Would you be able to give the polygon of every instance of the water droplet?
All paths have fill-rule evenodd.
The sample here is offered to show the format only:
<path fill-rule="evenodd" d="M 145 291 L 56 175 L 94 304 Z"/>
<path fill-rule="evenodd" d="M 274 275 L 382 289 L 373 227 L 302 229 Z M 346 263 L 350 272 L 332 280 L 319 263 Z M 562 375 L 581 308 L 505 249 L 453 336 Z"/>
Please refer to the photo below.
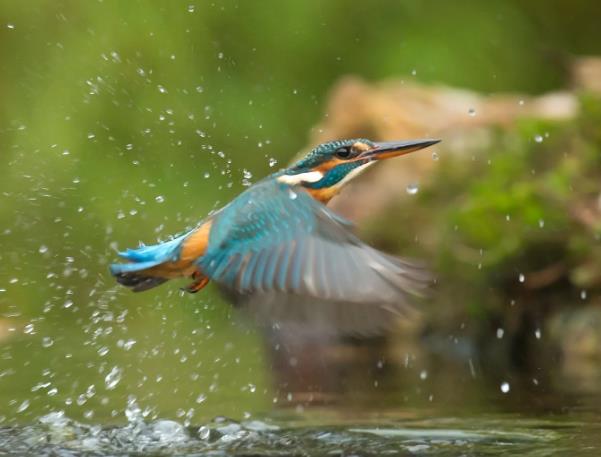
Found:
<path fill-rule="evenodd" d="M 162 203 L 166 200 L 165 199 L 163 196 L 159 195 L 155 197 L 155 201 L 158 203 Z"/>
<path fill-rule="evenodd" d="M 520 283 L 524 283 L 525 281 L 525 275 L 521 273 L 520 273 L 518 277 Z"/>
<path fill-rule="evenodd" d="M 541 332 L 540 328 L 537 328 L 534 333 L 535 333 L 535 337 L 538 339 L 542 338 L 541 337 Z"/>
<path fill-rule="evenodd" d="M 522 98 L 521 101 L 520 99 L 518 103 L 521 107 L 522 106 L 526 103 L 525 102 Z"/>
<path fill-rule="evenodd" d="M 504 335 L 504 329 L 502 328 L 498 328 L 496 331 L 496 335 L 497 339 L 502 339 Z"/>
<path fill-rule="evenodd" d="M 15 29 L 15 25 L 13 24 L 9 24 L 11 23 L 7 24 L 7 28 L 10 29 Z"/>
<path fill-rule="evenodd" d="M 199 94 L 200 93 L 204 92 L 204 88 L 203 87 L 199 85 L 200 86 L 196 86 L 196 90 Z"/>
<path fill-rule="evenodd" d="M 469 116 L 474 117 L 476 116 L 476 110 L 474 108 L 470 108 L 468 111 Z"/>
<path fill-rule="evenodd" d="M 587 296 L 587 292 L 586 290 L 582 290 L 580 293 L 580 297 L 582 300 L 586 300 Z"/>
<path fill-rule="evenodd" d="M 273 158 L 269 158 L 269 159 L 268 163 L 269 167 L 273 167 L 278 163 L 277 160 L 278 159 Z"/>
<path fill-rule="evenodd" d="M 24 400 L 19 406 L 16 411 L 17 413 L 21 413 L 28 409 L 28 408 L 30 404 L 29 400 Z"/>
<path fill-rule="evenodd" d="M 412 195 L 414 195 L 418 193 L 419 189 L 419 185 L 416 183 L 412 183 L 408 185 L 407 184 L 406 190 L 407 194 Z"/>
<path fill-rule="evenodd" d="M 422 370 L 420 373 L 420 379 L 422 380 L 426 380 L 428 377 L 428 372 L 426 370 Z"/>
<path fill-rule="evenodd" d="M 245 169 L 243 169 L 243 176 L 242 185 L 246 187 L 248 187 L 252 184 L 250 180 L 252 178 L 252 174 L 249 170 Z"/>
<path fill-rule="evenodd" d="M 52 388 L 47 391 L 47 395 L 50 396 L 54 396 L 58 393 L 58 389 L 54 387 L 55 388 Z"/>
<path fill-rule="evenodd" d="M 127 351 L 128 351 L 136 344 L 136 340 L 132 339 L 127 339 L 129 340 L 124 341 L 122 345 L 123 349 Z"/>
<path fill-rule="evenodd" d="M 50 337 L 43 337 L 42 340 L 42 346 L 45 348 L 51 347 L 54 343 L 54 340 Z"/>
<path fill-rule="evenodd" d="M 144 416 L 142 410 L 137 403 L 136 396 L 130 395 L 127 401 L 127 405 L 124 412 L 127 419 L 129 423 L 140 422 L 143 420 Z"/>
<path fill-rule="evenodd" d="M 411 75 L 414 76 L 418 75 L 417 74 L 417 70 L 416 69 L 412 69 L 411 71 Z"/>
<path fill-rule="evenodd" d="M 167 91 L 165 87 L 161 85 L 158 85 L 157 87 L 160 93 L 164 94 L 168 92 Z"/>
<path fill-rule="evenodd" d="M 295 192 L 291 189 L 289 189 L 289 197 L 291 200 L 295 200 L 297 197 L 297 193 Z"/>
<path fill-rule="evenodd" d="M 195 5 L 190 4 L 191 5 L 188 5 L 187 10 L 190 14 L 191 13 L 195 12 Z"/>
<path fill-rule="evenodd" d="M 209 172 L 205 172 L 203 176 L 205 179 L 206 179 L 210 178 L 210 174 Z"/>
<path fill-rule="evenodd" d="M 500 388 L 501 392 L 506 393 L 508 393 L 510 390 L 510 384 L 507 382 L 503 382 L 500 386 Z"/>
<path fill-rule="evenodd" d="M 436 152 L 432 152 L 432 158 L 434 161 L 438 161 L 439 160 L 439 156 Z"/>
<path fill-rule="evenodd" d="M 122 369 L 116 366 L 114 366 L 106 376 L 105 379 L 105 386 L 107 390 L 113 390 L 117 386 L 121 379 L 122 375 Z"/>
<path fill-rule="evenodd" d="M 539 227 L 540 228 L 544 228 L 545 222 L 543 219 L 539 219 L 538 223 Z"/>
<path fill-rule="evenodd" d="M 105 346 L 99 348 L 97 352 L 102 357 L 109 353 L 109 348 Z"/>
<path fill-rule="evenodd" d="M 207 440 L 210 436 L 210 428 L 206 426 L 201 426 L 198 430 L 197 435 L 198 433 L 198 437 L 202 440 Z"/>
<path fill-rule="evenodd" d="M 91 398 L 95 395 L 96 391 L 95 390 L 95 385 L 91 384 L 93 385 L 88 386 L 87 390 L 86 388 L 86 394 L 85 392 L 86 397 Z"/>
<path fill-rule="evenodd" d="M 198 395 L 195 401 L 199 404 L 204 402 L 207 398 L 206 395 L 202 394 Z"/>
<path fill-rule="evenodd" d="M 218 59 L 220 59 L 220 60 L 224 58 L 224 54 L 223 52 L 219 52 L 218 55 Z"/>
<path fill-rule="evenodd" d="M 542 135 L 538 134 L 534 136 L 534 141 L 537 143 L 542 143 L 544 139 Z"/>
<path fill-rule="evenodd" d="M 35 329 L 34 324 L 30 323 L 28 323 L 28 324 L 24 326 L 23 332 L 26 334 L 35 334 Z"/>

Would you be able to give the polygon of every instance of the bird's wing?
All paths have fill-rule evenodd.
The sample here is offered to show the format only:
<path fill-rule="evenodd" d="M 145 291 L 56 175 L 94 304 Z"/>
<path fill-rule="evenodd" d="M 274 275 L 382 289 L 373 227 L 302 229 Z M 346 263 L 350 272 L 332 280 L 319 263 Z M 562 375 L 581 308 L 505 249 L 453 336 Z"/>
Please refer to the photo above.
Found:
<path fill-rule="evenodd" d="M 346 222 L 312 197 L 302 189 L 271 180 L 253 186 L 214 218 L 208 248 L 199 265 L 204 274 L 238 297 L 254 298 L 253 302 L 258 303 L 262 312 L 283 319 L 296 315 L 304 321 L 310 313 L 322 320 L 337 319 L 338 314 L 354 314 L 355 318 L 363 311 L 368 314 L 383 313 L 383 319 L 392 314 L 405 314 L 409 309 L 409 295 L 420 295 L 431 279 L 424 269 L 414 264 L 382 253 L 360 241 L 350 230 Z"/>

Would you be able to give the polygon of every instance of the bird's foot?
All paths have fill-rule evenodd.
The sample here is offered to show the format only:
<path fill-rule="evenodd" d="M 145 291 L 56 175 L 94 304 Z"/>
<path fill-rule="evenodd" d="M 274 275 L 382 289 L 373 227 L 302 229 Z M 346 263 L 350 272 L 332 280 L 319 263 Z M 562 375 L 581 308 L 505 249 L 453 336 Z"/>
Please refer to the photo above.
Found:
<path fill-rule="evenodd" d="M 182 290 L 191 293 L 195 293 L 199 291 L 207 285 L 209 281 L 209 278 L 205 276 L 198 272 L 195 272 L 191 277 L 195 280 L 186 287 L 182 288 Z"/>

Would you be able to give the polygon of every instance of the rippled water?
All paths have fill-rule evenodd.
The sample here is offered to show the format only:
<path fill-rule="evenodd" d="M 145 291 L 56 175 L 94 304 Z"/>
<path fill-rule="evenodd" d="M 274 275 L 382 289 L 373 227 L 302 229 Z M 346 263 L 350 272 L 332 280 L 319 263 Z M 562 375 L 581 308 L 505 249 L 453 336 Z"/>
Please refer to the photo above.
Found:
<path fill-rule="evenodd" d="M 448 455 L 475 456 L 518 455 L 533 456 L 566 455 L 599 455 L 599 425 L 575 420 L 555 419 L 539 420 L 521 418 L 517 416 L 461 419 L 440 417 L 435 419 L 372 420 L 350 425 L 341 420 L 335 423 L 308 424 L 300 418 L 283 420 L 253 420 L 239 423 L 222 417 L 204 425 L 184 427 L 180 422 L 168 420 L 145 422 L 140 418 L 132 418 L 127 425 L 111 427 L 85 425 L 69 419 L 60 411 L 43 416 L 35 425 L 0 429 L 0 454 L 16 453 L 42 455 L 107 455 L 124 454 L 147 455 L 374 455 Z"/>
<path fill-rule="evenodd" d="M 49 320 L 16 328 L 0 348 L 0 455 L 305 455 L 450 455 L 454 456 L 509 455 L 601 455 L 601 401 L 596 364 L 564 365 L 545 354 L 542 334 L 539 366 L 518 369 L 500 358 L 490 359 L 473 351 L 468 340 L 421 340 L 327 341 L 288 332 L 265 334 L 236 319 L 214 317 L 209 325 L 201 319 L 184 318 L 192 308 L 172 307 L 167 318 L 161 305 L 124 313 L 117 302 L 110 308 L 94 303 L 82 325 Z"/>

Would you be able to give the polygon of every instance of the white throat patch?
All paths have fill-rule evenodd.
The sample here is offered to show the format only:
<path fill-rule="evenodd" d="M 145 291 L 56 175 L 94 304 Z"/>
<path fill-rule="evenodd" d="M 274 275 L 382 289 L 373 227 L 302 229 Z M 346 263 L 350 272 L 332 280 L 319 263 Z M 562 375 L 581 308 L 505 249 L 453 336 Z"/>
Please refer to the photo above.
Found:
<path fill-rule="evenodd" d="M 292 175 L 287 175 L 285 174 L 277 178 L 278 181 L 290 185 L 297 185 L 303 182 L 308 182 L 313 183 L 318 181 L 323 178 L 323 173 L 316 171 L 312 171 L 304 173 Z"/>

